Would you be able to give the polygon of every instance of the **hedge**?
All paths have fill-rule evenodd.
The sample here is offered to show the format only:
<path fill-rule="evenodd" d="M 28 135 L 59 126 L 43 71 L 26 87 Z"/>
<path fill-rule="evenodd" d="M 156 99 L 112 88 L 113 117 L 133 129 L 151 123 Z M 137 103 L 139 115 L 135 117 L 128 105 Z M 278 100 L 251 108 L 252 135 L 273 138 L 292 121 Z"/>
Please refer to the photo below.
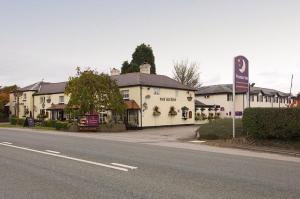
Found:
<path fill-rule="evenodd" d="M 248 132 L 248 135 L 254 138 L 265 139 L 282 139 L 287 140 L 300 138 L 300 108 L 249 108 L 244 111 L 243 121 L 243 125 L 244 131 Z"/>
<path fill-rule="evenodd" d="M 42 122 L 42 126 L 47 127 L 51 127 L 56 128 L 56 125 L 57 121 L 55 120 L 46 120 Z"/>
<path fill-rule="evenodd" d="M 10 119 L 10 124 L 15 125 L 19 125 L 24 126 L 25 121 L 26 120 L 22 118 L 12 117 Z"/>
<path fill-rule="evenodd" d="M 56 130 L 64 130 L 68 129 L 70 125 L 68 124 L 70 123 L 66 122 L 57 121 L 55 126 Z"/>

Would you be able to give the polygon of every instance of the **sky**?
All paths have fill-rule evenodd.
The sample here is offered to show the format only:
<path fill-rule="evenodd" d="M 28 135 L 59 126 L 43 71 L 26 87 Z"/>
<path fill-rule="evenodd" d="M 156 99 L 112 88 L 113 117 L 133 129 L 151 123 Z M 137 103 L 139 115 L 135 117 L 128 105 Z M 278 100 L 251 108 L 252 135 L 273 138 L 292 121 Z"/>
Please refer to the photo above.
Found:
<path fill-rule="evenodd" d="M 238 55 L 243 55 L 249 59 L 250 82 L 257 86 L 276 89 L 285 92 L 289 92 L 292 73 L 294 77 L 292 92 L 296 95 L 300 90 L 300 0 L 293 0 L 159 0 L 118 0 L 95 0 L 0 0 L 0 86 L 15 84 L 22 87 L 42 80 L 52 82 L 67 81 L 69 77 L 75 75 L 75 69 L 78 65 L 83 68 L 89 67 L 108 74 L 111 68 L 120 68 L 123 61 L 131 60 L 131 56 L 136 46 L 142 43 L 150 44 L 154 53 L 157 73 L 172 77 L 173 63 L 186 59 L 198 63 L 201 74 L 200 81 L 205 85 L 232 83 L 233 75 L 233 58 Z"/>

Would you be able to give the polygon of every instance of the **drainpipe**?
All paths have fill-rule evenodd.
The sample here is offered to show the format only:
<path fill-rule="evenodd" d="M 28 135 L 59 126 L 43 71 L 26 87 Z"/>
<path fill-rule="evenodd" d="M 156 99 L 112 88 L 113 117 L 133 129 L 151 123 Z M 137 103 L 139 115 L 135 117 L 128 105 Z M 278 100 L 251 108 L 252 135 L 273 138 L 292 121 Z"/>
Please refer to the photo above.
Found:
<path fill-rule="evenodd" d="M 141 120 L 140 118 L 141 124 L 141 129 L 143 125 L 142 124 L 142 113 L 143 115 L 142 111 L 143 113 L 142 106 L 142 86 L 140 86 L 140 106 Z"/>

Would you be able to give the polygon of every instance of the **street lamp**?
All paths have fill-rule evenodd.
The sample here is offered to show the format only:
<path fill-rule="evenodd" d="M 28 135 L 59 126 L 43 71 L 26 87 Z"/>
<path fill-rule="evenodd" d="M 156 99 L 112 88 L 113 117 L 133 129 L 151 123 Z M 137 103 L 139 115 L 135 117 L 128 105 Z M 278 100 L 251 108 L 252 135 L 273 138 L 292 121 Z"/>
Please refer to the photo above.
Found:
<path fill-rule="evenodd" d="M 248 87 L 248 104 L 249 106 L 248 107 L 250 108 L 250 89 L 252 86 L 252 89 L 255 85 L 255 83 L 251 83 L 251 85 L 249 82 Z"/>

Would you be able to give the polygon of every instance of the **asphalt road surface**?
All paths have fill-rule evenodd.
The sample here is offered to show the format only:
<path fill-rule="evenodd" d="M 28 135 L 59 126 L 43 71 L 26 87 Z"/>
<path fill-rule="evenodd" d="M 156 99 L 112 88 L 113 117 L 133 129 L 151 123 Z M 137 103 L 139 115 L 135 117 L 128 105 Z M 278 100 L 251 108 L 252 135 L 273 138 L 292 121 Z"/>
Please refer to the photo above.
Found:
<path fill-rule="evenodd" d="M 182 199 L 187 198 L 191 199 L 196 198 L 214 199 L 221 198 L 270 198 L 274 199 L 279 198 L 300 198 L 300 164 L 296 162 L 284 161 L 208 152 L 149 145 L 141 143 L 135 143 L 105 140 L 53 134 L 0 129 L 0 199 L 27 199 L 90 198 L 176 198 Z"/>

